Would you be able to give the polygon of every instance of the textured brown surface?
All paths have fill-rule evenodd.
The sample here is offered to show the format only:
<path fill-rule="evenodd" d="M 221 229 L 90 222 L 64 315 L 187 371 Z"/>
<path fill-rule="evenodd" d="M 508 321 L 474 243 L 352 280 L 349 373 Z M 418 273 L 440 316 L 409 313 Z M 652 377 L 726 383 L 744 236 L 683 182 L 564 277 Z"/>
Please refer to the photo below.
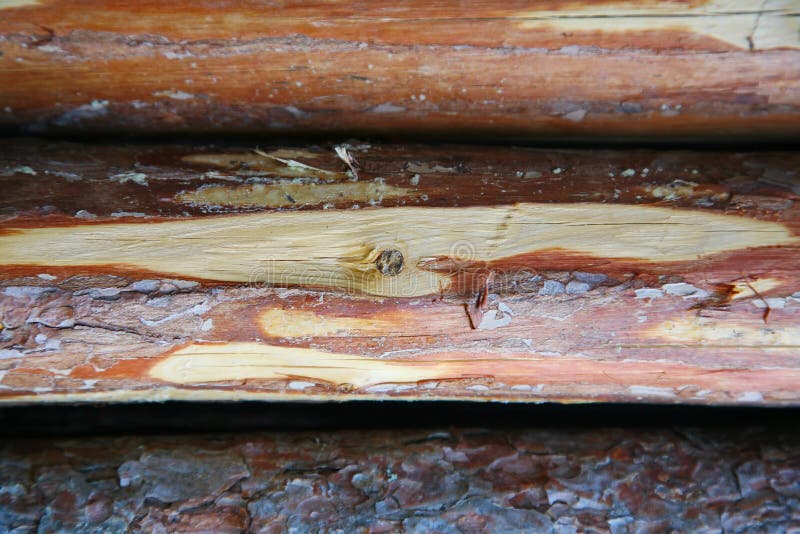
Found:
<path fill-rule="evenodd" d="M 616 2 L 602 1 L 560 2 L 543 1 L 471 2 L 380 1 L 280 2 L 173 1 L 167 11 L 161 2 L 54 0 L 7 2 L 0 19 L 0 126 L 41 133 L 88 131 L 163 132 L 357 131 L 393 135 L 488 135 L 549 138 L 721 138 L 772 139 L 800 133 L 800 81 L 798 74 L 797 2 L 789 1 L 750 2 L 745 0 Z"/>
<path fill-rule="evenodd" d="M 0 151 L 3 191 L 0 230 L 1 397 L 10 402 L 187 399 L 351 399 L 362 398 L 635 401 L 712 404 L 792 404 L 798 402 L 800 325 L 797 152 L 602 151 L 350 143 L 359 167 L 358 180 L 352 180 L 330 146 L 261 146 L 264 152 L 314 167 L 291 166 L 242 146 L 76 144 L 19 139 L 8 141 Z M 413 246 L 403 246 L 406 272 L 443 274 L 436 293 L 412 297 L 383 297 L 345 287 L 274 287 L 256 276 L 242 284 L 208 269 L 210 280 L 181 276 L 179 265 L 201 268 L 220 250 L 255 250 L 255 261 L 270 260 L 259 248 L 277 238 L 269 217 L 291 215 L 304 233 L 332 246 L 346 232 L 375 235 L 369 217 L 402 212 L 403 206 L 434 214 L 446 208 L 528 210 L 532 214 L 567 205 L 582 217 L 594 213 L 667 214 L 667 223 L 627 233 L 628 219 L 582 242 L 582 231 L 572 234 L 582 248 L 611 243 L 593 255 L 565 248 L 537 250 L 488 262 L 480 256 L 487 238 L 503 236 L 504 225 L 471 241 L 471 226 L 481 229 L 481 217 L 468 220 L 444 257 L 420 259 Z M 175 258 L 177 271 L 112 263 L 146 232 L 166 222 L 176 225 L 172 238 L 189 244 Z M 200 224 L 247 225 L 250 217 L 264 217 L 237 247 L 222 238 L 196 247 Z M 650 240 L 671 242 L 689 232 L 693 251 L 680 261 L 652 261 L 648 252 L 681 254 L 674 245 L 650 246 Z M 23 236 L 42 231 L 31 265 L 8 263 L 30 248 Z M 362 184 L 381 189 L 348 190 L 332 201 L 317 198 L 325 188 Z M 408 225 L 423 248 L 427 237 L 442 238 L 442 227 Z M 719 220 L 733 227 L 734 233 L 694 233 Z M 127 228 L 117 242 L 92 235 L 102 228 Z M 378 231 L 403 244 L 403 215 L 396 226 Z M 305 216 L 338 217 L 336 225 L 305 225 Z M 212 375 L 191 375 L 197 361 L 214 367 Z M 285 251 L 300 264 L 308 258 L 290 255 L 299 242 L 288 242 Z M 51 254 L 77 232 L 86 236 Z M 585 232 L 607 220 L 588 221 Z M 212 190 L 217 192 L 209 202 L 198 200 Z M 364 217 L 348 228 L 349 217 Z M 171 254 L 169 245 L 155 259 Z M 386 198 L 384 191 L 404 191 Z"/>
<path fill-rule="evenodd" d="M 797 432 L 784 428 L 728 427 L 704 430 L 685 428 L 664 429 L 420 430 L 256 433 L 239 435 L 139 437 L 30 440 L 7 443 L 0 448 L 0 529 L 18 534 L 33 532 L 606 532 L 793 532 L 800 528 L 800 461 Z"/>

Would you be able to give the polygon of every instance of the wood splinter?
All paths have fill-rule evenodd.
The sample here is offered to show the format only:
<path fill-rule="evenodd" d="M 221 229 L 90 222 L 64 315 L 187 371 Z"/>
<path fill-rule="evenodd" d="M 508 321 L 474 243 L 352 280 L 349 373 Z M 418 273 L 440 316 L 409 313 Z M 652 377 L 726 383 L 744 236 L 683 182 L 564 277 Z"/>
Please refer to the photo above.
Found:
<path fill-rule="evenodd" d="M 490 272 L 485 278 L 476 298 L 475 302 L 471 305 L 467 303 L 464 304 L 470 323 L 471 329 L 478 329 L 483 319 L 486 308 L 486 304 L 488 297 L 490 286 L 494 278 L 494 272 Z"/>

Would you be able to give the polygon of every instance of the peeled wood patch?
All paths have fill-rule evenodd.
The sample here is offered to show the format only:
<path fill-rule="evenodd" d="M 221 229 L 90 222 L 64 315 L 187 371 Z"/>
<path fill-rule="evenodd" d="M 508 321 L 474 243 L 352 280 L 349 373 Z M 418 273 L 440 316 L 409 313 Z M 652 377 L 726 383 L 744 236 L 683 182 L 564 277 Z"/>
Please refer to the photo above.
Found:
<path fill-rule="evenodd" d="M 267 153 L 267 157 L 254 153 L 247 152 L 243 153 L 194 154 L 183 157 L 182 161 L 192 164 L 216 167 L 233 171 L 239 170 L 258 171 L 272 175 L 294 178 L 301 177 L 316 178 L 328 180 L 337 179 L 350 179 L 349 175 L 344 172 L 322 169 L 296 160 L 293 158 L 316 159 L 321 155 L 309 151 L 298 149 L 280 149 Z"/>
<path fill-rule="evenodd" d="M 447 311 L 453 316 L 443 317 L 439 316 L 433 325 L 428 316 L 416 314 L 410 310 L 406 311 L 394 310 L 377 314 L 372 314 L 362 317 L 318 314 L 311 310 L 293 309 L 276 309 L 264 310 L 258 317 L 258 322 L 263 333 L 268 336 L 287 338 L 322 337 L 393 336 L 409 335 L 409 326 L 413 325 L 413 334 L 426 335 L 446 333 L 453 328 L 453 322 L 463 322 L 463 314 L 459 308 L 456 312 Z"/>
<path fill-rule="evenodd" d="M 775 390 L 794 389 L 798 373 L 790 369 L 745 369 L 720 368 L 710 372 L 706 367 L 658 362 L 601 362 L 578 358 L 545 358 L 528 354 L 509 354 L 437 353 L 414 359 L 380 359 L 352 354 L 326 352 L 311 348 L 299 348 L 242 342 L 219 344 L 192 344 L 181 348 L 156 363 L 148 372 L 151 378 L 170 384 L 187 385 L 251 380 L 312 381 L 318 384 L 360 389 L 381 384 L 391 385 L 416 384 L 427 381 L 468 380 L 497 380 L 506 385 L 534 383 L 557 387 L 561 385 L 586 386 L 589 391 L 627 390 L 643 397 L 678 398 L 677 388 L 695 387 L 715 390 L 719 388 L 729 393 L 757 390 L 767 384 Z"/>
<path fill-rule="evenodd" d="M 39 4 L 39 0 L 0 0 L 0 9 L 4 9 L 24 7 L 31 6 Z"/>
<path fill-rule="evenodd" d="M 247 207 L 284 207 L 342 202 L 367 203 L 378 203 L 384 199 L 410 196 L 411 192 L 407 189 L 376 182 L 346 182 L 330 184 L 306 184 L 284 183 L 270 185 L 260 184 L 253 184 L 234 186 L 216 186 L 206 187 L 190 192 L 181 193 L 176 196 L 177 202 L 206 206 Z"/>
<path fill-rule="evenodd" d="M 672 2 L 604 3 L 555 11 L 535 11 L 520 13 L 517 17 L 526 19 L 519 24 L 524 29 L 556 28 L 566 33 L 595 32 L 604 32 L 635 35 L 639 33 L 682 31 L 710 37 L 742 49 L 800 48 L 800 25 L 797 18 L 795 3 L 785 0 L 768 0 L 761 2 L 752 2 L 745 0 L 714 0 L 695 7 L 682 8 Z"/>
<path fill-rule="evenodd" d="M 312 311 L 306 310 L 295 310 L 269 309 L 259 314 L 259 323 L 264 333 L 271 336 L 293 338 L 333 336 L 368 335 L 384 334 L 394 330 L 398 332 L 397 321 L 371 317 L 364 318 L 352 317 L 332 317 L 319 315 Z"/>
<path fill-rule="evenodd" d="M 389 296 L 417 296 L 437 293 L 451 286 L 450 274 L 423 268 L 432 259 L 454 257 L 463 262 L 488 262 L 553 250 L 610 259 L 623 259 L 655 264 L 673 261 L 691 261 L 717 253 L 767 246 L 797 246 L 800 241 L 784 224 L 698 210 L 643 206 L 578 203 L 574 204 L 522 204 L 494 207 L 444 208 L 409 207 L 355 210 L 334 210 L 241 215 L 146 223 L 114 223 L 19 229 L 9 228 L 0 238 L 0 265 L 70 267 L 112 265 L 199 279 L 333 288 Z M 398 250 L 404 258 L 404 268 L 394 276 L 383 275 L 375 265 L 384 250 Z"/>
<path fill-rule="evenodd" d="M 738 280 L 733 283 L 732 300 L 751 298 L 758 298 L 768 291 L 781 286 L 781 281 L 773 278 L 761 278 L 756 280 Z"/>
<path fill-rule="evenodd" d="M 718 347 L 767 349 L 777 351 L 797 351 L 800 347 L 800 326 L 794 325 L 779 325 L 766 323 L 762 326 L 742 325 L 735 325 L 707 317 L 690 317 L 672 321 L 666 321 L 649 330 L 645 334 L 649 337 L 660 339 L 673 344 L 691 344 L 695 349 L 705 347 L 714 348 Z"/>
<path fill-rule="evenodd" d="M 150 372 L 151 377 L 168 382 L 180 384 L 255 379 L 276 379 L 281 380 L 293 377 L 302 377 L 340 386 L 347 384 L 357 387 L 389 382 L 412 382 L 453 376 L 453 371 L 446 362 L 385 361 L 361 356 L 325 352 L 312 349 L 283 347 L 254 343 L 229 343 L 217 345 L 192 345 L 180 349 L 153 367 Z"/>

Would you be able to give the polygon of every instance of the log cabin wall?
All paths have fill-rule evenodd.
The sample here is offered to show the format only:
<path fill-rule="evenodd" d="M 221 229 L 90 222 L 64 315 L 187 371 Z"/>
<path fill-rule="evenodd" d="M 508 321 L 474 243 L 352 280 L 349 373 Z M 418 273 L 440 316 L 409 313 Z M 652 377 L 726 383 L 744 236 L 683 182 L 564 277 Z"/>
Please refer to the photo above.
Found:
<path fill-rule="evenodd" d="M 11 532 L 662 532 L 674 531 L 793 532 L 800 524 L 797 411 L 800 401 L 800 155 L 800 4 L 796 0 L 375 2 L 0 0 L 0 437 L 0 530 Z"/>

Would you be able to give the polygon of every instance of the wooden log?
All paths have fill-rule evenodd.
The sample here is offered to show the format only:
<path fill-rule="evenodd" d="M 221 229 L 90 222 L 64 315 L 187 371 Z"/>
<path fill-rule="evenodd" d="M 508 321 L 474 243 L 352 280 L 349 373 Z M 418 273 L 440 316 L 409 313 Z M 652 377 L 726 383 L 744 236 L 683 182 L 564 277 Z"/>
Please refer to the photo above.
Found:
<path fill-rule="evenodd" d="M 553 138 L 729 138 L 762 140 L 800 135 L 799 6 L 797 0 L 734 0 L 625 2 L 603 1 L 426 2 L 417 0 L 388 4 L 376 1 L 282 2 L 279 7 L 266 2 L 174 1 L 167 12 L 160 3 L 107 1 L 88 5 L 78 0 L 16 0 L 0 3 L 0 126 L 29 132 L 124 131 L 152 132 L 183 131 L 302 131 L 455 136 L 492 135 Z"/>
<path fill-rule="evenodd" d="M 798 527 L 798 436 L 792 427 L 722 427 L 718 428 L 598 429 L 475 430 L 455 429 L 255 433 L 206 436 L 132 436 L 72 439 L 7 441 L 0 445 L 0 528 L 8 532 L 58 531 L 149 532 L 273 532 L 296 531 L 388 532 L 689 532 L 711 529 L 733 532 L 789 532 Z"/>
<path fill-rule="evenodd" d="M 4 402 L 195 399 L 453 399 L 788 404 L 800 402 L 800 251 L 797 171 L 800 155 L 786 152 L 586 151 L 491 147 L 387 145 L 310 146 L 83 145 L 19 139 L 0 150 L 3 191 L 0 229 L 1 397 Z"/>

